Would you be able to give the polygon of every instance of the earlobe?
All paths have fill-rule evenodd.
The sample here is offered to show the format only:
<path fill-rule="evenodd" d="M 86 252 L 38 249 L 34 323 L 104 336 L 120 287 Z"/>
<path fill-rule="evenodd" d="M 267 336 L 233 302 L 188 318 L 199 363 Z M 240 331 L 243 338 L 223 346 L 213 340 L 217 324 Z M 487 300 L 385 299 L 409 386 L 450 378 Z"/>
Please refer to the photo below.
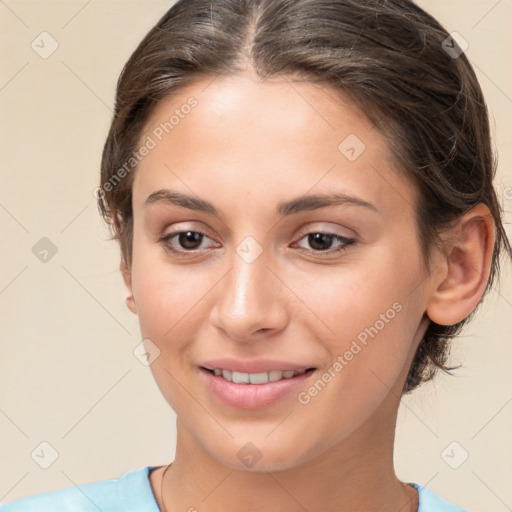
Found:
<path fill-rule="evenodd" d="M 132 313 L 137 314 L 137 310 L 132 288 L 132 271 L 123 259 L 121 261 L 120 268 L 123 278 L 127 292 L 126 300 L 126 304 L 128 308 Z"/>
<path fill-rule="evenodd" d="M 457 224 L 450 231 L 439 257 L 441 261 L 439 267 L 442 271 L 437 274 L 439 278 L 433 282 L 434 288 L 426 310 L 428 317 L 434 322 L 440 325 L 452 325 L 458 323 L 471 314 L 478 304 L 486 287 L 489 276 L 495 239 L 494 222 L 489 209 L 483 204 L 479 204 L 463 216 Z"/>

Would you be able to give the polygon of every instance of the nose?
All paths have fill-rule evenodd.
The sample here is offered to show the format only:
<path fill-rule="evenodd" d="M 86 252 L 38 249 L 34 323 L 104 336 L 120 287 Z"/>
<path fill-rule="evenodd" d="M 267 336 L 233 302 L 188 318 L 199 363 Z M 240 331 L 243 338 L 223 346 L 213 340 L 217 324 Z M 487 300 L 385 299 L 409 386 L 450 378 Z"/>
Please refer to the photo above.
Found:
<path fill-rule="evenodd" d="M 281 279 L 277 272 L 271 268 L 272 264 L 266 256 L 264 252 L 252 262 L 248 262 L 236 253 L 233 254 L 232 267 L 217 286 L 217 296 L 212 310 L 211 319 L 214 326 L 222 331 L 224 335 L 238 341 L 252 341 L 273 335 L 284 329 L 289 321 L 289 312 L 287 305 L 291 293 Z"/>

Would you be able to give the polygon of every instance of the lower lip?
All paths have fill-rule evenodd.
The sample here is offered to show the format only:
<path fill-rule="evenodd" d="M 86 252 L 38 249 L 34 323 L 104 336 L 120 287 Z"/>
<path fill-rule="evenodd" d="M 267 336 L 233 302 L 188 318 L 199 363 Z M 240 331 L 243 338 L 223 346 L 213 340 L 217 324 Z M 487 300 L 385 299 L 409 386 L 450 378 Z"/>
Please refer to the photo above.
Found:
<path fill-rule="evenodd" d="M 307 379 L 311 377 L 315 370 L 309 370 L 304 373 L 291 378 L 284 378 L 278 381 L 270 382 L 263 384 L 245 384 L 233 383 L 200 367 L 200 373 L 205 380 L 208 387 L 217 398 L 224 404 L 241 409 L 252 410 L 260 409 L 270 405 L 289 394 L 303 384 Z"/>

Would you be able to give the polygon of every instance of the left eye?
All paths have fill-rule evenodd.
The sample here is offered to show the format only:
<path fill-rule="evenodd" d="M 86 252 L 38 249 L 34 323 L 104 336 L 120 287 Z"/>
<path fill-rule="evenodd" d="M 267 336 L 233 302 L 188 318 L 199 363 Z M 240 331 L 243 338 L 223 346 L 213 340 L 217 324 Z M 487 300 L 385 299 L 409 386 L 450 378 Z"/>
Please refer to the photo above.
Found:
<path fill-rule="evenodd" d="M 300 239 L 301 240 L 307 239 L 307 243 L 312 247 L 317 248 L 314 250 L 304 249 L 309 252 L 326 252 L 331 253 L 345 250 L 350 245 L 355 242 L 355 240 L 331 233 L 317 232 L 310 232 Z M 324 246 L 331 246 L 334 241 L 340 242 L 340 244 L 337 248 L 330 250 Z"/>
<path fill-rule="evenodd" d="M 167 234 L 159 240 L 163 243 L 165 250 L 174 254 L 184 256 L 188 253 L 201 249 L 201 244 L 204 238 L 209 238 L 207 235 L 201 232 L 189 230 Z M 307 243 L 314 249 L 307 249 L 300 247 L 302 251 L 318 253 L 335 253 L 346 249 L 349 245 L 353 244 L 355 240 L 331 233 L 317 232 L 310 232 L 301 238 L 300 241 L 307 239 Z M 338 242 L 339 246 L 334 249 L 329 250 L 334 242 Z M 175 249 L 177 243 L 182 249 Z M 177 241 L 173 242 L 176 237 Z"/>

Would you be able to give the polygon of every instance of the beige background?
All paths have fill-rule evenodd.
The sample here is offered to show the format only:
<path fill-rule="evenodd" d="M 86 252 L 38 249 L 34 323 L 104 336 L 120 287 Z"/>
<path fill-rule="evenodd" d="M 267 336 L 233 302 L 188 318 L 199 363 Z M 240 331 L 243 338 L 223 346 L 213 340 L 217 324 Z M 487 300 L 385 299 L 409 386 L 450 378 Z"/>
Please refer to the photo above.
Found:
<path fill-rule="evenodd" d="M 0 36 L 2 55 L 0 71 L 1 151 L 0 223 L 1 227 L 0 305 L 2 332 L 0 366 L 0 503 L 31 494 L 116 477 L 134 468 L 167 463 L 174 457 L 175 417 L 158 390 L 149 370 L 131 352 L 141 341 L 136 317 L 126 309 L 116 243 L 106 241 L 108 234 L 98 215 L 92 190 L 98 185 L 100 156 L 110 119 L 116 81 L 123 64 L 145 33 L 171 5 L 169 1 L 39 1 L 0 1 Z M 435 383 L 404 399 L 397 428 L 396 467 L 400 479 L 421 483 L 472 512 L 512 511 L 512 390 L 511 375 L 512 285 L 510 271 L 499 291 L 489 298 L 464 336 L 455 344 L 454 359 L 464 363 L 456 378 L 439 377 Z M 512 207 L 511 137 L 512 103 L 512 0 L 423 0 L 418 3 L 437 17 L 451 31 L 457 31 L 470 43 L 467 52 L 481 81 L 490 109 L 500 160 L 497 188 L 509 220 Z M 30 45 L 45 30 L 58 42 L 58 49 L 45 60 Z M 59 251 L 44 264 L 32 253 L 32 247 L 43 237 L 49 238 Z M 51 449 L 41 443 L 48 442 L 59 454 L 46 470 L 35 462 L 50 462 Z M 459 461 L 466 450 L 470 457 L 456 470 L 446 464 Z M 460 444 L 448 448 L 448 457 L 441 454 L 454 441 Z"/>

